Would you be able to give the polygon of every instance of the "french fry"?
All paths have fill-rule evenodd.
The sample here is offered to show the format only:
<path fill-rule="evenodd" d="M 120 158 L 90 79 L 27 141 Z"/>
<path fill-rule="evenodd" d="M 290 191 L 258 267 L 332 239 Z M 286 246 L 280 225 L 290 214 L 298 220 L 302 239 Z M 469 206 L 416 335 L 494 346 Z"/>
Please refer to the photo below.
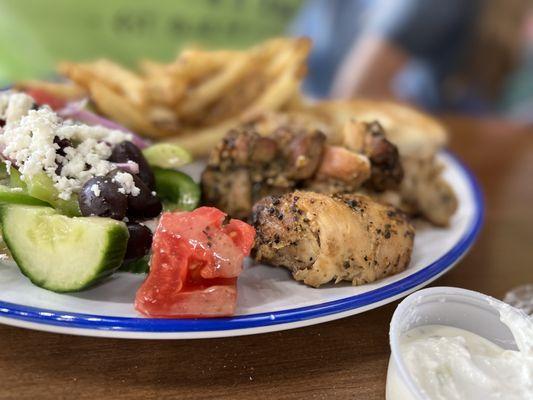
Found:
<path fill-rule="evenodd" d="M 147 102 L 151 103 L 169 105 L 169 106 L 176 105 L 184 96 L 187 90 L 186 82 L 179 80 L 177 80 L 172 76 L 165 74 L 155 75 L 148 78 L 145 82 L 145 89 L 147 98 Z"/>
<path fill-rule="evenodd" d="M 91 97 L 99 110 L 109 118 L 114 120 L 140 134 L 147 134 L 153 137 L 160 137 L 165 135 L 153 126 L 147 118 L 145 113 L 139 108 L 128 101 L 128 100 L 105 85 L 98 81 L 94 81 L 90 85 L 89 89 Z"/>
<path fill-rule="evenodd" d="M 63 62 L 58 65 L 58 72 L 62 75 L 68 78 L 75 83 L 83 88 L 88 89 L 92 80 L 94 80 L 94 75 L 90 69 L 86 64 L 73 63 L 69 62 Z"/>
<path fill-rule="evenodd" d="M 171 143 L 178 144 L 189 152 L 195 157 L 203 157 L 207 156 L 212 148 L 223 138 L 227 131 L 243 122 L 240 118 L 234 118 L 214 126 L 186 132 L 179 136 L 165 140 Z"/>
<path fill-rule="evenodd" d="M 218 97 L 223 96 L 224 91 L 228 89 L 232 85 L 239 81 L 245 71 L 250 65 L 250 58 L 242 55 L 234 60 L 232 64 L 212 78 L 204 82 L 187 93 L 187 98 L 179 112 L 184 115 L 189 115 L 200 112 L 205 106 L 214 101 Z"/>
<path fill-rule="evenodd" d="M 117 64 L 105 59 L 101 59 L 90 64 L 90 68 L 95 77 L 109 86 L 117 89 L 127 97 L 130 102 L 136 105 L 143 105 L 145 96 L 143 95 L 144 87 L 143 80 L 136 74 L 128 70 Z"/>
<path fill-rule="evenodd" d="M 289 69 L 291 70 L 285 72 L 269 85 L 266 91 L 259 97 L 256 100 L 243 114 L 245 118 L 252 118 L 261 113 L 278 109 L 288 102 L 299 87 L 299 81 L 293 68 Z"/>
<path fill-rule="evenodd" d="M 187 50 L 175 61 L 168 66 L 168 74 L 172 75 L 175 79 L 181 79 L 187 81 L 188 83 L 195 84 L 209 76 L 231 61 L 228 54 L 224 52 L 218 52 L 209 57 L 207 52 L 192 50 Z M 223 59 L 227 59 L 225 63 Z"/>
<path fill-rule="evenodd" d="M 41 90 L 61 99 L 68 101 L 77 100 L 87 96 L 88 92 L 83 88 L 72 82 L 53 82 L 33 80 L 19 81 L 15 86 L 15 88 L 23 90 Z"/>
<path fill-rule="evenodd" d="M 270 40 L 244 51 L 236 50 L 223 50 L 209 51 L 194 47 L 185 48 L 176 59 L 168 64 L 147 60 L 140 61 L 138 73 L 104 59 L 88 63 L 60 63 L 59 72 L 88 93 L 100 112 L 135 131 L 154 138 L 178 137 L 194 154 L 205 154 L 224 134 L 228 128 L 265 112 L 275 111 L 294 103 L 299 96 L 299 84 L 305 72 L 305 60 L 309 51 L 310 43 L 307 39 L 278 38 Z"/>
<path fill-rule="evenodd" d="M 179 131 L 180 127 L 179 120 L 173 110 L 164 106 L 154 106 L 148 110 L 148 118 L 151 123 L 162 135 L 171 134 L 175 134 Z"/>
<path fill-rule="evenodd" d="M 166 74 L 168 67 L 166 64 L 161 63 L 148 59 L 142 59 L 139 63 L 140 70 L 144 75 L 148 77 L 152 75 L 156 76 Z"/>

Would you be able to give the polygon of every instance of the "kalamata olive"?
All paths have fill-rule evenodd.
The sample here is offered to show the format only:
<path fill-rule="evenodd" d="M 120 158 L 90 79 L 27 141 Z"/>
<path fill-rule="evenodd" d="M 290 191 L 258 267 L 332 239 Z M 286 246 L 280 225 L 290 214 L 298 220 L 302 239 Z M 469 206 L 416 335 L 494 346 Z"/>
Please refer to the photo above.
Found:
<path fill-rule="evenodd" d="M 140 193 L 136 196 L 128 195 L 128 209 L 127 214 L 133 217 L 149 219 L 158 216 L 162 210 L 162 203 L 158 196 L 151 190 L 136 176 L 134 176 L 135 185 L 140 189 Z"/>
<path fill-rule="evenodd" d="M 160 200 L 137 175 L 131 174 L 135 185 L 140 191 L 138 195 L 128 194 L 127 196 L 127 211 L 126 215 L 130 218 L 135 219 L 149 219 L 158 216 L 162 210 L 162 204 Z M 116 170 L 110 172 L 107 176 L 112 180 L 115 174 L 122 171 Z"/>
<path fill-rule="evenodd" d="M 72 143 L 69 139 L 65 138 L 61 139 L 57 136 L 55 136 L 53 140 L 54 145 L 55 143 L 59 147 L 56 151 L 57 154 L 61 156 L 66 156 L 66 154 L 65 149 L 68 147 L 72 147 Z M 61 175 L 62 170 L 63 168 L 63 164 L 56 162 L 57 166 L 55 171 L 56 175 Z"/>
<path fill-rule="evenodd" d="M 118 220 L 122 220 L 126 215 L 128 204 L 127 196 L 119 191 L 120 186 L 109 177 L 98 176 L 88 180 L 83 186 L 78 199 L 80 210 L 83 216 L 96 216 L 112 218 Z"/>
<path fill-rule="evenodd" d="M 66 155 L 65 150 L 65 148 L 70 147 L 72 147 L 72 144 L 70 140 L 66 138 L 61 139 L 57 136 L 55 136 L 53 142 L 53 143 L 58 145 L 60 148 L 56 151 L 58 155 L 64 156 Z"/>
<path fill-rule="evenodd" d="M 139 177 L 151 191 L 155 189 L 155 178 L 150 166 L 140 150 L 136 145 L 129 141 L 125 141 L 117 144 L 113 149 L 109 161 L 119 163 L 124 163 L 128 161 L 132 161 L 138 164 L 139 168 Z"/>
<path fill-rule="evenodd" d="M 129 239 L 127 244 L 127 248 L 125 256 L 124 261 L 128 262 L 136 260 L 145 256 L 149 251 L 151 247 L 152 241 L 152 234 L 151 230 L 147 227 L 138 223 L 128 223 L 127 226 L 129 233 Z"/>

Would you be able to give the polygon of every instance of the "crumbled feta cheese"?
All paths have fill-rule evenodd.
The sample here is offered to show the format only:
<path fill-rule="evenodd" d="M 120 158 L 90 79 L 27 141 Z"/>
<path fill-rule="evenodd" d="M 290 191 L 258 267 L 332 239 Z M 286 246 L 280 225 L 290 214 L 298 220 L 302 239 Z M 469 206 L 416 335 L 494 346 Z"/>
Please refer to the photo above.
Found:
<path fill-rule="evenodd" d="M 100 187 L 99 188 L 98 184 L 94 184 L 92 185 L 91 185 L 90 189 L 96 197 L 99 197 L 101 192 Z"/>
<path fill-rule="evenodd" d="M 51 178 L 54 186 L 58 191 L 58 198 L 69 200 L 73 193 L 78 193 L 85 182 L 95 176 L 103 176 L 118 167 L 107 160 L 111 155 L 113 145 L 132 138 L 131 134 L 98 126 L 90 126 L 71 121 L 63 121 L 54 111 L 45 106 L 33 111 L 33 99 L 24 93 L 0 92 L 0 117 L 6 120 L 2 135 L 0 135 L 0 147 L 8 171 L 12 164 L 16 166 L 21 175 L 22 180 L 44 173 Z M 132 175 L 123 172 L 119 184 L 126 194 L 138 195 L 140 190 L 135 186 Z M 64 155 L 58 154 L 59 145 L 53 142 L 55 138 L 68 139 L 73 145 L 63 148 Z"/>
<path fill-rule="evenodd" d="M 130 194 L 134 197 L 140 195 L 140 190 L 135 184 L 133 177 L 130 173 L 124 172 L 117 172 L 113 178 L 113 182 L 117 183 L 120 187 L 118 192 L 125 194 Z"/>
<path fill-rule="evenodd" d="M 20 120 L 23 116 L 27 114 L 30 109 L 34 106 L 34 102 L 32 98 L 26 94 L 7 91 L 8 92 L 2 92 L 0 104 L 0 117 L 5 121 L 6 125 L 10 124 L 15 123 Z"/>
<path fill-rule="evenodd" d="M 53 143 L 54 133 L 58 123 L 58 118 L 51 110 L 44 108 L 39 110 L 30 110 L 27 115 L 21 118 L 18 122 L 6 125 L 3 133 L 0 137 L 0 143 L 3 148 L 2 154 L 14 164 L 18 167 L 19 171 L 22 175 L 33 176 L 40 172 L 49 170 L 53 171 L 57 168 L 56 159 L 56 151 Z"/>
<path fill-rule="evenodd" d="M 132 139 L 132 134 L 117 130 L 110 129 L 100 126 L 91 126 L 79 123 L 75 123 L 71 121 L 68 121 L 58 128 L 57 135 L 61 137 L 66 137 L 72 140 L 84 140 L 90 138 L 99 141 L 104 141 L 110 144 L 117 144 L 124 141 Z"/>

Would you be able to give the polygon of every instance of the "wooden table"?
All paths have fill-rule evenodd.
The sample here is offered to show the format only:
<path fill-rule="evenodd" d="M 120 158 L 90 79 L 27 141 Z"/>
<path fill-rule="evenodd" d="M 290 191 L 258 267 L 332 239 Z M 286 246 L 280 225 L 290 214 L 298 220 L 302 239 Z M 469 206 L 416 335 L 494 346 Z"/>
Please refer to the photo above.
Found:
<path fill-rule="evenodd" d="M 186 341 L 144 341 L 100 339 L 57 335 L 0 326 L 0 399 L 168 399 L 366 399 L 384 399 L 386 371 L 389 356 L 388 329 L 390 319 L 397 303 L 359 315 L 311 327 L 276 333 L 226 339 Z M 435 284 L 469 288 L 501 298 L 510 288 L 533 280 L 533 128 L 522 128 L 503 122 L 452 117 L 445 119 L 452 132 L 451 148 L 471 167 L 480 180 L 485 192 L 487 209 L 484 229 L 476 245 L 459 265 Z"/>

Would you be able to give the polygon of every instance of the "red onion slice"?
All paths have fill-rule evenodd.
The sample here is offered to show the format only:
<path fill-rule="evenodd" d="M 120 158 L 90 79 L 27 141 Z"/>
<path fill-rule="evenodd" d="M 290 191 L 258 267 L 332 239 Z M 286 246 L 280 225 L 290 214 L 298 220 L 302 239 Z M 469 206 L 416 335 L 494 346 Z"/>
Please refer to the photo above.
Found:
<path fill-rule="evenodd" d="M 132 161 L 127 161 L 129 162 L 121 163 L 114 163 L 115 166 L 120 169 L 130 173 L 133 174 L 138 174 L 139 172 L 139 167 L 137 163 Z"/>
<path fill-rule="evenodd" d="M 119 130 L 123 132 L 131 134 L 132 138 L 131 142 L 141 149 L 143 149 L 149 146 L 149 142 L 129 130 L 123 126 L 115 122 L 105 118 L 85 109 L 87 103 L 87 99 L 83 99 L 79 101 L 70 102 L 63 108 L 57 111 L 58 115 L 64 118 L 68 118 L 85 123 L 89 125 L 99 125 L 110 129 Z"/>

